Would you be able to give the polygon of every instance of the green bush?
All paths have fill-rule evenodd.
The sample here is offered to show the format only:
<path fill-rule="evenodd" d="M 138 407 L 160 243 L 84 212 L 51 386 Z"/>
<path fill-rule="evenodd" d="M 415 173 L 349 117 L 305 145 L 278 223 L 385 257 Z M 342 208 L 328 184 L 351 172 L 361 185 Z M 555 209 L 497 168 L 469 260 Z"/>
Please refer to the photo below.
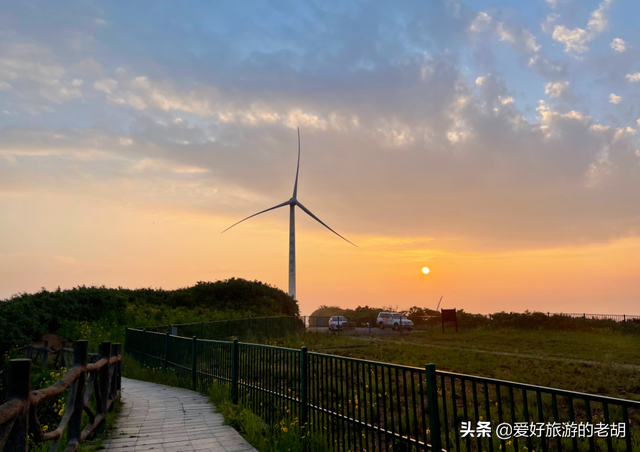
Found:
<path fill-rule="evenodd" d="M 297 302 L 283 291 L 262 282 L 233 278 L 228 280 L 212 282 L 198 282 L 195 286 L 174 290 L 152 289 L 133 289 L 80 286 L 69 290 L 42 291 L 32 294 L 19 294 L 0 302 L 0 356 L 15 346 L 39 340 L 45 333 L 59 332 L 67 339 L 95 338 L 89 342 L 94 346 L 102 340 L 121 340 L 123 327 L 157 324 L 199 322 L 253 316 L 253 317 L 282 315 L 291 316 L 299 313 Z"/>

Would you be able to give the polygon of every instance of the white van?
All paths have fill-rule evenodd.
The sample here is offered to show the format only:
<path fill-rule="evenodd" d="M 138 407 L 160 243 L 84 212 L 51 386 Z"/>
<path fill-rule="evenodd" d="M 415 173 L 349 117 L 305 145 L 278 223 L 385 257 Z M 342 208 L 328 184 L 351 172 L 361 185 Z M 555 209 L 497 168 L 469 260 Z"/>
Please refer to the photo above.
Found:
<path fill-rule="evenodd" d="M 399 313 L 385 312 L 379 312 L 376 322 L 379 328 L 383 330 L 387 327 L 391 327 L 397 331 L 401 328 L 411 331 L 414 325 L 412 321 L 408 319 L 404 315 Z"/>

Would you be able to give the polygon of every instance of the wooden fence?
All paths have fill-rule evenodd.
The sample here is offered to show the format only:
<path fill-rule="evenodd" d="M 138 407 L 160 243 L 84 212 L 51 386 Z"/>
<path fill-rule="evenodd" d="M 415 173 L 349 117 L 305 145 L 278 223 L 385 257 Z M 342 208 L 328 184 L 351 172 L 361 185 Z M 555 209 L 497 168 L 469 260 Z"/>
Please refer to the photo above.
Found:
<path fill-rule="evenodd" d="M 105 431 L 107 412 L 113 410 L 113 404 L 119 395 L 121 386 L 121 345 L 104 342 L 99 346 L 98 361 L 89 364 L 88 341 L 76 341 L 73 346 L 73 367 L 58 381 L 48 388 L 30 391 L 32 361 L 28 359 L 15 359 L 10 361 L 7 369 L 6 386 L 7 402 L 0 406 L 0 450 L 26 452 L 30 433 L 35 443 L 52 441 L 49 451 L 57 451 L 65 430 L 67 430 L 67 442 L 64 452 L 75 452 L 82 441 L 86 440 L 92 433 L 99 434 Z M 44 433 L 38 419 L 37 408 L 39 404 L 64 392 L 69 387 L 69 393 L 64 413 L 56 430 Z M 87 412 L 89 423 L 82 429 L 82 420 L 83 412 Z M 90 405 L 90 397 L 94 395 L 97 408 L 95 414 Z"/>

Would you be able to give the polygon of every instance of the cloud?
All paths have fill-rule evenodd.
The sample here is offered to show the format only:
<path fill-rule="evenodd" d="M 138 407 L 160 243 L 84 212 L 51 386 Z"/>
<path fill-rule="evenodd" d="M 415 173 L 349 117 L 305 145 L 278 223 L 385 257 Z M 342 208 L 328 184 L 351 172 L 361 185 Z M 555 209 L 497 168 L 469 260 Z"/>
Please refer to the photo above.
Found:
<path fill-rule="evenodd" d="M 438 1 L 388 6 L 373 1 L 350 5 L 296 4 L 287 17 L 269 17 L 250 11 L 226 11 L 224 22 L 203 24 L 192 9 L 179 10 L 179 17 L 192 17 L 191 29 L 172 28 L 152 41 L 140 30 L 156 30 L 152 15 L 135 15 L 140 27 L 123 27 L 117 41 L 99 33 L 94 51 L 75 53 L 60 45 L 27 58 L 5 50 L 1 57 L 43 66 L 30 68 L 40 79 L 32 85 L 20 85 L 22 79 L 1 79 L 12 86 L 0 95 L 11 101 L 2 117 L 10 125 L 0 129 L 0 191 L 16 193 L 53 190 L 60 193 L 123 201 L 144 208 L 151 202 L 155 207 L 202 213 L 206 218 L 239 216 L 279 200 L 283 193 L 289 193 L 297 146 L 295 127 L 302 127 L 301 184 L 313 210 L 335 212 L 346 224 L 346 233 L 365 230 L 382 237 L 434 237 L 436 241 L 461 236 L 469 247 L 528 247 L 604 241 L 638 232 L 638 136 L 626 128 L 637 123 L 618 107 L 601 119 L 588 98 L 601 98 L 618 89 L 609 85 L 609 78 L 618 80 L 633 69 L 623 58 L 615 68 L 585 55 L 586 65 L 564 55 L 557 62 L 544 53 L 545 39 L 540 39 L 501 8 L 476 13 L 467 6 Z M 607 23 L 604 8 L 576 38 L 566 27 L 560 31 L 568 45 L 587 46 L 590 33 L 600 33 Z M 67 96 L 61 105 L 41 95 L 39 89 L 48 87 L 43 71 L 68 90 L 77 90 L 79 97 Z M 23 103 L 35 111 L 52 111 L 36 126 L 16 113 Z M 545 77 L 542 85 L 514 68 L 513 62 Z M 536 105 L 529 98 L 544 88 L 545 100 Z M 547 33 L 554 34 L 561 18 L 551 20 Z M 579 89 L 594 86 L 593 96 L 581 96 Z M 107 28 L 119 26 L 116 16 L 108 18 Z"/>
<path fill-rule="evenodd" d="M 128 103 L 133 107 L 139 110 L 143 110 L 147 108 L 147 105 L 143 99 L 137 95 L 131 94 L 128 99 Z"/>
<path fill-rule="evenodd" d="M 564 44 L 566 53 L 583 53 L 589 50 L 587 43 L 594 39 L 604 31 L 608 26 L 608 18 L 610 6 L 613 0 L 605 0 L 600 3 L 598 8 L 591 13 L 586 29 L 577 27 L 572 30 L 563 25 L 555 25 L 555 22 L 561 17 L 553 13 L 548 15 L 545 21 L 541 26 L 544 31 L 552 34 L 552 38 L 560 43 Z"/>
<path fill-rule="evenodd" d="M 626 48 L 626 44 L 625 41 L 620 38 L 614 38 L 612 42 L 610 43 L 610 47 L 616 52 L 621 53 L 625 52 Z"/>
<path fill-rule="evenodd" d="M 107 94 L 111 94 L 118 86 L 118 82 L 116 80 L 112 79 L 104 79 L 97 81 L 93 84 L 94 88 Z"/>
<path fill-rule="evenodd" d="M 588 24 L 588 29 L 590 33 L 595 36 L 603 32 L 607 28 L 608 24 L 608 14 L 610 6 L 613 0 L 605 0 L 601 2 L 597 10 L 593 11 L 590 17 Z"/>
<path fill-rule="evenodd" d="M 63 104 L 83 96 L 81 89 L 82 80 L 69 75 L 63 66 L 57 63 L 54 55 L 47 49 L 34 44 L 12 42 L 0 45 L 0 89 L 6 91 L 11 90 L 13 95 L 24 104 L 23 108 L 33 111 L 45 108 L 49 104 Z"/>
<path fill-rule="evenodd" d="M 640 72 L 632 74 L 627 74 L 625 77 L 628 81 L 633 83 L 638 82 L 640 81 Z"/>
<path fill-rule="evenodd" d="M 621 102 L 622 98 L 621 97 L 616 95 L 613 93 L 611 93 L 609 97 L 609 102 L 617 105 L 617 104 Z"/>
<path fill-rule="evenodd" d="M 499 41 L 508 42 L 513 50 L 519 54 L 521 66 L 529 70 L 533 70 L 550 79 L 555 79 L 564 75 L 565 71 L 564 67 L 560 64 L 550 59 L 542 50 L 542 46 L 538 44 L 534 35 L 526 28 L 519 24 L 496 20 L 486 12 L 479 12 L 471 22 L 468 29 L 473 43 L 475 43 L 477 55 L 487 52 L 480 44 L 482 36 L 492 36 L 497 37 Z"/>
<path fill-rule="evenodd" d="M 573 51 L 580 53 L 588 51 L 588 47 L 585 45 L 589 37 L 586 30 L 578 28 L 571 30 L 562 25 L 559 25 L 554 28 L 552 35 L 553 39 L 564 44 L 566 53 Z"/>
<path fill-rule="evenodd" d="M 545 93 L 551 97 L 555 97 L 557 98 L 565 96 L 569 91 L 569 81 L 560 81 L 558 82 L 549 82 L 545 84 Z"/>

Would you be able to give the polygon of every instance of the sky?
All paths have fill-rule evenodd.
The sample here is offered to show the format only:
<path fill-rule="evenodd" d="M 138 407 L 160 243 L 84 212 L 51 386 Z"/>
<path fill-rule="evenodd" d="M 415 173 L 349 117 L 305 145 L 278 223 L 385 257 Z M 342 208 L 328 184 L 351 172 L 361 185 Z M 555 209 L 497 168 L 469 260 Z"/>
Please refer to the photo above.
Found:
<path fill-rule="evenodd" d="M 262 281 L 287 290 L 289 208 L 268 212 L 220 234 L 234 222 L 291 198 L 297 159 L 297 127 L 302 137 L 298 200 L 331 227 L 358 246 L 352 247 L 297 209 L 297 298 L 304 315 L 321 305 L 423 307 L 459 308 L 469 312 L 530 311 L 640 314 L 640 31 L 634 19 L 640 16 L 640 3 L 628 0 L 436 1 L 315 1 L 155 2 L 91 1 L 40 2 L 28 0 L 3 4 L 0 10 L 0 296 L 84 285 L 175 288 L 235 277 Z"/>

